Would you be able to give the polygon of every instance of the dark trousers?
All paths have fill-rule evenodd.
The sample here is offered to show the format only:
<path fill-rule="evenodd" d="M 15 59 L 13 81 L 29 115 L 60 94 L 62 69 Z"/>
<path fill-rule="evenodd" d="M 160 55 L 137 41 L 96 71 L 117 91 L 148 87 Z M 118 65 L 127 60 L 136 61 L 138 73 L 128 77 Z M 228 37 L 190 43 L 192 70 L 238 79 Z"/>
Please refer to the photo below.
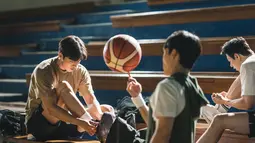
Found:
<path fill-rule="evenodd" d="M 77 127 L 76 125 L 68 124 L 62 121 L 57 122 L 56 124 L 51 124 L 49 121 L 48 123 L 47 119 L 42 115 L 43 109 L 41 105 L 33 112 L 32 117 L 28 120 L 27 125 L 27 131 L 28 133 L 33 135 L 38 141 L 55 140 L 63 140 L 73 138 L 81 137 L 83 134 L 77 131 Z"/>

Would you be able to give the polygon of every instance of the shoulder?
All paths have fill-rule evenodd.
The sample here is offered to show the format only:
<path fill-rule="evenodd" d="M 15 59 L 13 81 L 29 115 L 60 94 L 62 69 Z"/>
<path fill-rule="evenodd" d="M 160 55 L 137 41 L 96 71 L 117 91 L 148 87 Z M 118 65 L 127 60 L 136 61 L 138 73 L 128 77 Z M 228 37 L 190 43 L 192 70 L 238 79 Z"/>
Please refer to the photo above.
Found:
<path fill-rule="evenodd" d="M 172 78 L 167 78 L 165 79 L 164 79 L 158 83 L 158 86 L 164 88 L 170 87 L 174 88 L 178 88 L 182 86 L 174 79 Z"/>
<path fill-rule="evenodd" d="M 253 55 L 249 57 L 242 63 L 241 67 L 241 70 L 250 69 L 255 71 L 255 55 Z"/>
<path fill-rule="evenodd" d="M 77 70 L 83 72 L 87 72 L 87 69 L 85 68 L 86 67 L 81 64 L 80 64 L 77 66 Z"/>
<path fill-rule="evenodd" d="M 174 93 L 178 93 L 178 90 L 179 92 L 182 88 L 182 86 L 175 80 L 171 78 L 167 78 L 159 82 L 156 89 L 162 91 Z"/>
<path fill-rule="evenodd" d="M 55 59 L 53 58 L 49 58 L 51 59 L 47 59 L 43 61 L 37 65 L 33 72 L 33 76 L 34 75 L 37 77 L 48 77 L 52 75 L 53 66 Z"/>
<path fill-rule="evenodd" d="M 77 79 L 83 79 L 90 80 L 90 75 L 87 69 L 81 64 L 79 64 L 76 69 L 75 74 Z"/>
<path fill-rule="evenodd" d="M 80 63 L 77 67 L 76 72 L 82 75 L 86 74 L 87 75 L 88 74 L 88 70 L 81 64 Z"/>

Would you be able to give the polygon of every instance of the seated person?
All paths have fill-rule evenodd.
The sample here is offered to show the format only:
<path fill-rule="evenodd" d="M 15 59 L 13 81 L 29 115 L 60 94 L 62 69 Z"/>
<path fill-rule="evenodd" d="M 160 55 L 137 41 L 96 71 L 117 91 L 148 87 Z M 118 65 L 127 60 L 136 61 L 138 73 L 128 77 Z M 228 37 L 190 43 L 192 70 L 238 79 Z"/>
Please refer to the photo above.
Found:
<path fill-rule="evenodd" d="M 70 137 L 76 137 L 81 135 L 84 131 L 92 135 L 96 133 L 97 124 L 98 123 L 91 119 L 100 120 L 103 112 L 113 112 L 113 108 L 108 105 L 100 105 L 96 98 L 92 87 L 90 75 L 85 67 L 79 62 L 87 58 L 87 50 L 82 40 L 76 36 L 68 36 L 59 41 L 59 47 L 58 56 L 47 59 L 38 64 L 32 73 L 31 78 L 28 97 L 26 107 L 26 118 L 25 123 L 27 128 L 27 132 L 33 135 L 38 140 L 43 141 L 53 139 L 67 139 Z M 87 110 L 76 96 L 76 92 L 79 92 L 85 101 L 88 107 Z"/>
<path fill-rule="evenodd" d="M 213 101 L 217 104 L 222 104 L 233 107 L 243 110 L 247 110 L 252 109 L 251 111 L 247 112 L 239 112 L 225 113 L 221 113 L 215 116 L 214 117 L 210 125 L 203 135 L 200 138 L 197 142 L 200 143 L 213 143 L 218 142 L 222 135 L 225 129 L 229 129 L 237 133 L 247 135 L 250 137 L 255 137 L 255 113 L 253 108 L 255 104 L 255 87 L 254 89 L 255 83 L 255 55 L 244 38 L 238 37 L 239 38 L 234 38 L 225 43 L 222 48 L 222 54 L 226 55 L 227 60 L 230 62 L 230 66 L 240 72 L 241 90 L 241 96 L 236 99 L 229 99 L 225 97 L 220 94 L 213 94 L 212 97 Z"/>
<path fill-rule="evenodd" d="M 168 76 L 167 78 L 158 83 L 158 84 L 150 99 L 149 107 L 146 105 L 141 95 L 142 85 L 133 78 L 130 78 L 127 86 L 127 90 L 131 96 L 133 102 L 139 110 L 144 120 L 148 126 L 146 143 L 157 143 L 169 142 L 174 143 L 193 143 L 195 138 L 195 124 L 200 115 L 201 107 L 206 105 L 208 103 L 201 89 L 198 84 L 197 79 L 193 77 L 189 74 L 193 65 L 201 53 L 201 46 L 199 37 L 186 31 L 176 31 L 168 37 L 163 49 L 163 58 L 162 56 L 164 74 Z"/>
<path fill-rule="evenodd" d="M 224 104 L 217 104 L 214 106 L 209 104 L 206 106 L 202 107 L 201 117 L 205 119 L 208 122 L 206 123 L 211 123 L 212 120 L 214 116 L 221 113 L 225 113 L 229 112 L 231 107 Z M 229 99 L 235 99 L 240 98 L 241 94 L 241 85 L 240 76 L 238 76 L 232 84 L 229 89 L 228 92 L 222 91 L 224 92 L 218 93 L 213 93 L 212 96 L 215 94 L 219 94 Z"/>

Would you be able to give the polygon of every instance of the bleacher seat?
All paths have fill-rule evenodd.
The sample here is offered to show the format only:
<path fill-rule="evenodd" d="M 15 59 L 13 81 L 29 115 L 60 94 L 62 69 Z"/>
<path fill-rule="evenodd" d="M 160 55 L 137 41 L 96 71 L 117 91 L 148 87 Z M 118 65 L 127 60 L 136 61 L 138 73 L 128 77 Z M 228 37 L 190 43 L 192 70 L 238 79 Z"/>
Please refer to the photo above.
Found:
<path fill-rule="evenodd" d="M 201 0 L 146 0 L 148 1 L 148 5 L 159 5 L 173 3 L 177 3 L 190 2 L 203 1 Z"/>
<path fill-rule="evenodd" d="M 237 77 L 238 73 L 220 73 L 214 72 L 216 73 L 210 72 L 196 72 L 190 74 L 193 75 L 198 79 L 199 84 L 204 92 L 210 94 L 216 92 L 227 91 L 230 86 L 236 77 Z M 109 71 L 89 71 L 91 77 L 93 88 L 96 90 L 125 90 L 127 85 L 128 75 Z M 131 73 L 131 76 L 137 79 L 137 81 L 141 83 L 143 87 L 143 91 L 148 92 L 153 92 L 156 87 L 157 83 L 167 77 L 160 72 L 148 71 L 144 71 L 146 72 L 137 72 Z M 27 85 L 29 85 L 31 76 L 31 74 L 27 74 L 26 77 L 26 81 Z M 110 86 L 105 86 L 107 85 L 112 85 Z"/>
<path fill-rule="evenodd" d="M 21 51 L 24 50 L 36 50 L 37 46 L 37 44 L 26 44 L 24 45 L 12 45 L 0 46 L 0 57 L 16 57 L 21 55 Z"/>
<path fill-rule="evenodd" d="M 111 16 L 112 23 L 113 27 L 117 28 L 144 26 L 156 25 L 173 24 L 193 23 L 200 22 L 204 22 L 223 21 L 232 20 L 251 19 L 255 18 L 253 14 L 255 11 L 255 4 L 248 4 L 246 5 L 228 6 L 209 8 L 189 9 L 185 10 L 167 11 L 160 11 L 150 12 L 138 13 L 123 15 Z"/>
<path fill-rule="evenodd" d="M 21 23 L 4 25 L 0 25 L 0 34 L 3 35 L 21 34 L 23 34 L 29 32 L 35 32 L 52 31 L 59 31 L 60 29 L 60 25 L 63 24 L 70 24 L 74 22 L 74 19 L 69 19 L 65 20 L 61 20 L 45 21 L 35 22 L 25 23 Z"/>

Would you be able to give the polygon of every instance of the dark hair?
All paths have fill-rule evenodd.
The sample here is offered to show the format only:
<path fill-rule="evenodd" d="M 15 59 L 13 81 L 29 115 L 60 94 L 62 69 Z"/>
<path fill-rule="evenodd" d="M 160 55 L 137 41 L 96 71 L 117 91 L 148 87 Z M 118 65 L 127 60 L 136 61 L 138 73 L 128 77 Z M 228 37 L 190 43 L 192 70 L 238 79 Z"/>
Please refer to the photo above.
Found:
<path fill-rule="evenodd" d="M 237 53 L 235 54 L 240 54 L 244 56 L 248 56 L 248 55 L 252 54 L 252 50 L 250 49 L 249 45 L 243 37 L 236 37 L 238 38 L 234 38 L 226 42 L 222 47 L 221 55 L 222 54 L 227 55 L 234 59 L 235 59 L 234 54 Z"/>
<path fill-rule="evenodd" d="M 199 37 L 187 31 L 181 30 L 183 31 L 177 31 L 173 33 L 168 37 L 164 47 L 169 49 L 169 53 L 171 53 L 174 48 L 179 54 L 180 56 L 180 63 L 184 68 L 191 69 L 196 60 L 199 56 L 201 52 L 201 45 Z"/>
<path fill-rule="evenodd" d="M 67 57 L 74 61 L 76 61 L 80 59 L 83 60 L 83 59 L 87 59 L 87 50 L 84 43 L 79 37 L 71 35 L 64 38 L 59 42 L 59 53 L 60 51 L 63 55 L 63 58 Z"/>

